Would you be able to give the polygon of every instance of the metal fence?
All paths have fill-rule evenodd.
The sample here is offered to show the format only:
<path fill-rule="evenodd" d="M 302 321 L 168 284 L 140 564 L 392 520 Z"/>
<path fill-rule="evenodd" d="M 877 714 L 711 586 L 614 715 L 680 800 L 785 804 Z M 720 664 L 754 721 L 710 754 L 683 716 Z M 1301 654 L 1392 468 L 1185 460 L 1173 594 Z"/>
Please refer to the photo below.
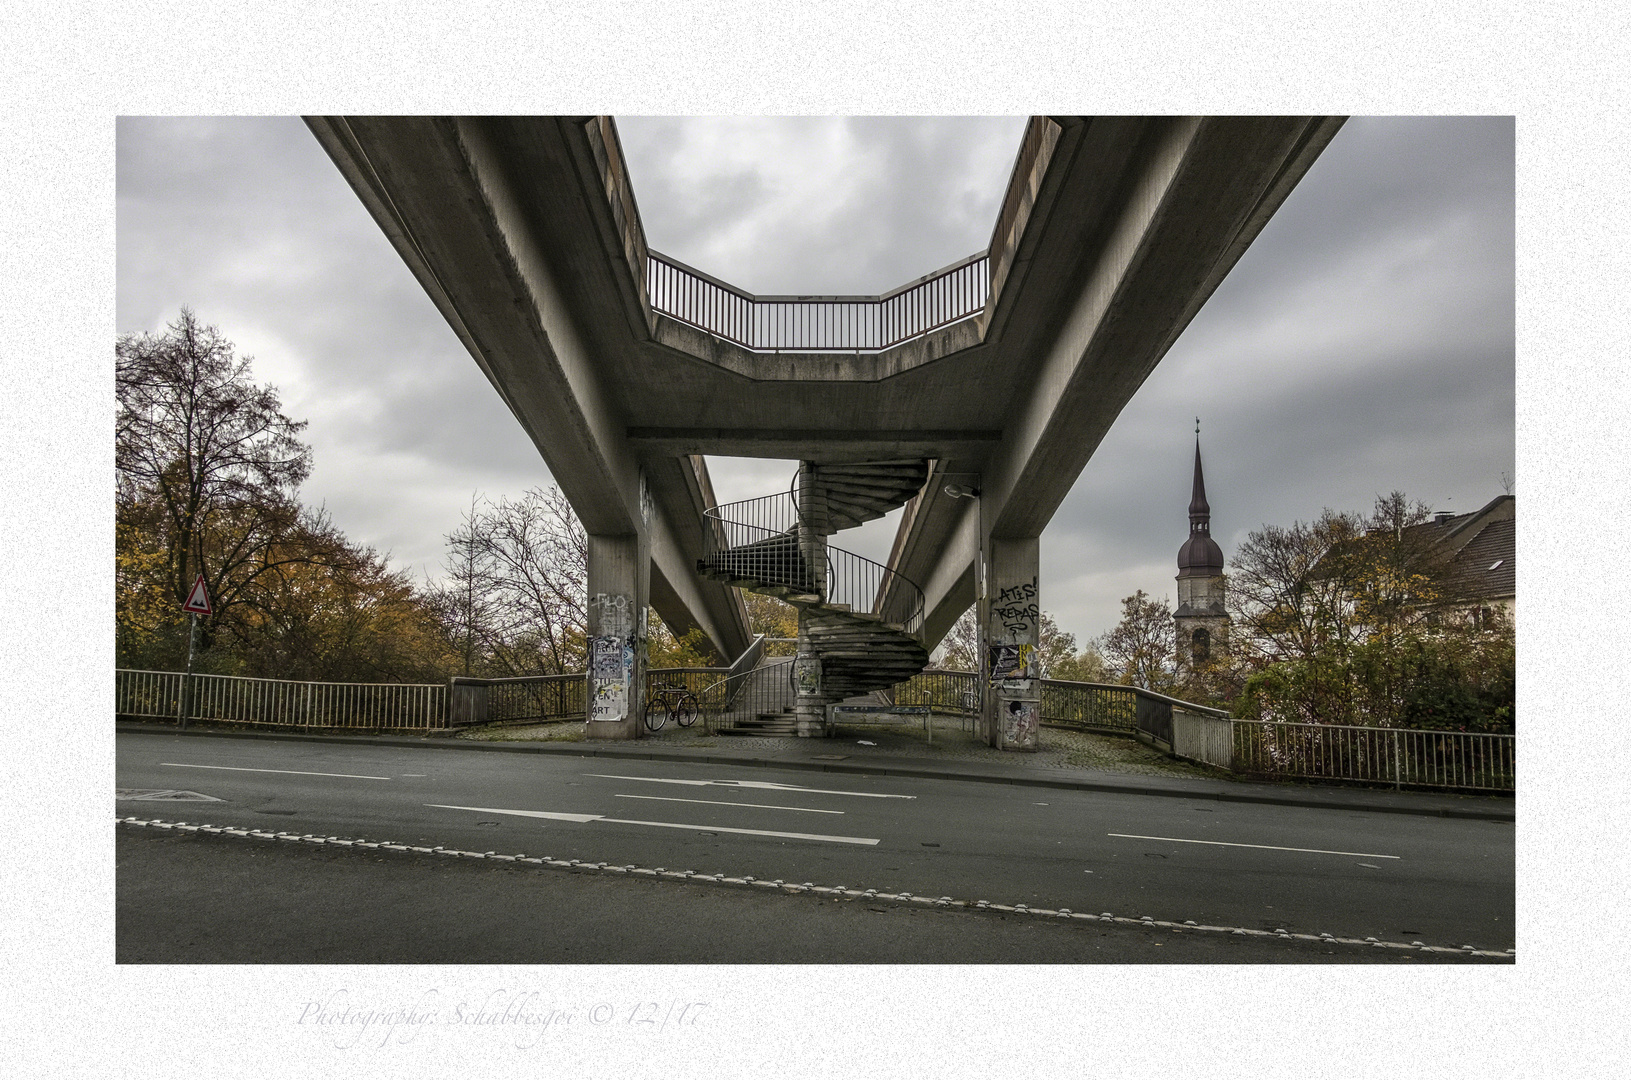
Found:
<path fill-rule="evenodd" d="M 456 677 L 451 680 L 450 725 L 461 726 L 478 723 L 506 723 L 559 720 L 581 718 L 585 715 L 586 679 L 580 672 L 556 675 L 486 679 Z"/>
<path fill-rule="evenodd" d="M 1040 720 L 1043 724 L 1081 729 L 1095 729 L 1129 733 L 1136 729 L 1138 693 L 1133 687 L 1043 680 L 1041 690 Z"/>
<path fill-rule="evenodd" d="M 741 721 L 787 712 L 796 705 L 797 695 L 793 679 L 794 657 L 768 659 L 757 667 L 717 680 L 703 689 L 698 695 L 706 730 L 712 733 L 731 730 Z"/>
<path fill-rule="evenodd" d="M 1515 739 L 1513 735 L 1233 720 L 1233 772 L 1271 778 L 1321 779 L 1472 790 L 1515 791 Z"/>
<path fill-rule="evenodd" d="M 983 251 L 880 296 L 755 296 L 657 252 L 648 252 L 646 289 L 652 309 L 753 351 L 880 351 L 983 312 L 989 295 L 989 260 Z"/>
<path fill-rule="evenodd" d="M 425 729 L 446 727 L 447 687 L 435 684 L 374 684 L 311 682 L 193 674 L 186 711 L 190 720 L 265 726 L 334 729 Z M 188 678 L 183 673 L 117 670 L 115 710 L 117 715 L 175 720 L 182 714 L 184 684 Z"/>
<path fill-rule="evenodd" d="M 886 691 L 893 704 L 900 706 L 927 706 L 939 713 L 963 716 L 977 714 L 980 709 L 979 678 L 975 673 L 935 669 L 928 669 Z"/>
<path fill-rule="evenodd" d="M 1110 684 L 1095 684 L 1043 679 L 1040 683 L 1040 719 L 1045 725 L 1130 733 L 1139 729 L 1171 744 L 1171 710 L 1174 705 L 1206 715 L 1226 716 L 1222 711 L 1194 705 L 1134 687 Z M 970 672 L 930 669 L 893 688 L 893 702 L 902 705 L 928 705 L 937 711 L 957 714 L 978 712 L 980 707 L 979 676 Z"/>

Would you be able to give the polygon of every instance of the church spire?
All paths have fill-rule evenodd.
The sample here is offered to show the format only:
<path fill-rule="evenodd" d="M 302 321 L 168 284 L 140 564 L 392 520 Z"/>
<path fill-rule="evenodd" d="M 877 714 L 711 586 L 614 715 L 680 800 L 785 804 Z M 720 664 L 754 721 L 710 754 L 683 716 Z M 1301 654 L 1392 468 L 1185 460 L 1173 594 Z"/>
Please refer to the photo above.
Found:
<path fill-rule="evenodd" d="M 1181 577 L 1208 577 L 1222 574 L 1224 564 L 1222 551 L 1210 536 L 1210 508 L 1205 495 L 1202 462 L 1199 444 L 1199 420 L 1197 416 L 1195 458 L 1192 497 L 1188 510 L 1191 529 L 1189 538 L 1179 552 L 1178 565 Z"/>
<path fill-rule="evenodd" d="M 1196 425 L 1196 441 L 1192 498 L 1188 511 L 1191 523 L 1192 535 L 1199 533 L 1204 534 L 1209 533 L 1209 523 L 1210 509 L 1205 494 L 1201 455 L 1199 443 L 1199 420 L 1197 416 Z"/>

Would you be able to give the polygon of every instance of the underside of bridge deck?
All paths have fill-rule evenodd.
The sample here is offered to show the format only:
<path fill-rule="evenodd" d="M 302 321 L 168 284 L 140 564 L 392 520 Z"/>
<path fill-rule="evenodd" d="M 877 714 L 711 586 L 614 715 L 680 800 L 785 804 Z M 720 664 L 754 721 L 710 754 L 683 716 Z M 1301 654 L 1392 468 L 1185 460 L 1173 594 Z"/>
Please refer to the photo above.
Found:
<path fill-rule="evenodd" d="M 899 611 L 898 589 L 922 593 L 912 635 L 925 652 L 977 601 L 992 663 L 985 712 L 989 739 L 1023 750 L 1031 681 L 1026 665 L 1038 631 L 1037 539 L 1119 413 L 1340 127 L 1340 118 L 1032 117 L 987 252 L 882 298 L 755 298 L 648 249 L 614 125 L 608 117 L 350 118 L 311 118 L 307 122 L 531 438 L 601 554 L 590 572 L 593 680 L 604 680 L 616 719 L 588 725 L 597 737 L 637 737 L 631 689 L 639 686 L 644 610 L 650 603 L 677 632 L 699 626 L 723 656 L 738 655 L 750 640 L 743 606 L 729 575 L 700 573 L 719 526 L 702 454 L 801 459 L 807 472 L 840 463 L 920 461 L 927 480 L 907 505 L 873 609 Z M 979 497 L 950 497 L 948 483 Z"/>

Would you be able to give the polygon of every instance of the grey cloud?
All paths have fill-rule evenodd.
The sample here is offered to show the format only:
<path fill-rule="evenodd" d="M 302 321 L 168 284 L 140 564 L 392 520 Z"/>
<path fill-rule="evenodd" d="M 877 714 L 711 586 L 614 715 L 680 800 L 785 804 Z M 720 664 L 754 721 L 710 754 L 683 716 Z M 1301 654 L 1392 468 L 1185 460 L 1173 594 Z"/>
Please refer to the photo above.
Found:
<path fill-rule="evenodd" d="M 1107 629 L 1134 588 L 1169 597 L 1187 521 L 1194 415 L 1200 413 L 1215 532 L 1228 555 L 1251 528 L 1315 516 L 1323 506 L 1365 511 L 1375 494 L 1395 489 L 1452 509 L 1472 509 L 1495 495 L 1514 458 L 1514 138 L 1511 118 L 1353 118 L 1127 407 L 1057 513 L 1042 542 L 1045 605 L 1081 640 Z M 185 302 L 259 357 L 263 379 L 285 372 L 285 400 L 309 404 L 317 466 L 307 489 L 350 535 L 434 575 L 442 541 L 475 491 L 512 495 L 550 480 L 535 450 L 302 123 L 295 119 L 122 119 L 118 125 L 119 330 L 157 329 Z M 745 152 L 747 134 L 725 152 L 708 142 L 711 120 L 619 119 L 642 214 L 652 246 L 757 293 L 880 292 L 985 247 L 1023 125 L 1021 118 L 805 118 L 757 138 L 786 150 L 795 168 Z M 793 463 L 715 460 L 712 468 L 722 501 L 784 489 Z M 837 144 L 855 156 L 836 163 L 810 156 Z"/>

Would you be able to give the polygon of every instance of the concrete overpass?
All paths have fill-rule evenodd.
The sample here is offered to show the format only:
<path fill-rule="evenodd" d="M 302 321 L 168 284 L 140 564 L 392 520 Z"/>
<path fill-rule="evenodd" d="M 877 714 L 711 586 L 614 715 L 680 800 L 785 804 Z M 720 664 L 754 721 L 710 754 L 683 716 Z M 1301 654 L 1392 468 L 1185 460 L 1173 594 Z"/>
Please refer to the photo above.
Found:
<path fill-rule="evenodd" d="M 639 687 L 640 615 L 648 601 L 676 632 L 699 626 L 727 658 L 750 643 L 742 603 L 727 574 L 699 577 L 698 562 L 710 556 L 708 454 L 798 459 L 806 463 L 806 495 L 823 465 L 922 460 L 929 479 L 907 505 L 880 590 L 922 588 L 922 605 L 912 633 L 929 649 L 977 599 L 986 638 L 1004 673 L 986 692 L 987 737 L 1020 750 L 1035 744 L 1023 729 L 1028 650 L 1037 643 L 1038 538 L 1117 415 L 1340 127 L 1341 118 L 1034 117 L 1029 121 L 988 250 L 881 297 L 757 297 L 648 250 L 613 122 L 607 117 L 378 118 L 308 118 L 309 125 L 527 432 L 590 534 L 590 637 L 630 642 L 624 687 Z M 637 738 L 638 724 L 631 709 L 619 721 L 589 724 L 591 737 Z M 1000 735 L 1005 708 L 1021 722 Z M 955 499 L 948 484 L 980 493 Z"/>

